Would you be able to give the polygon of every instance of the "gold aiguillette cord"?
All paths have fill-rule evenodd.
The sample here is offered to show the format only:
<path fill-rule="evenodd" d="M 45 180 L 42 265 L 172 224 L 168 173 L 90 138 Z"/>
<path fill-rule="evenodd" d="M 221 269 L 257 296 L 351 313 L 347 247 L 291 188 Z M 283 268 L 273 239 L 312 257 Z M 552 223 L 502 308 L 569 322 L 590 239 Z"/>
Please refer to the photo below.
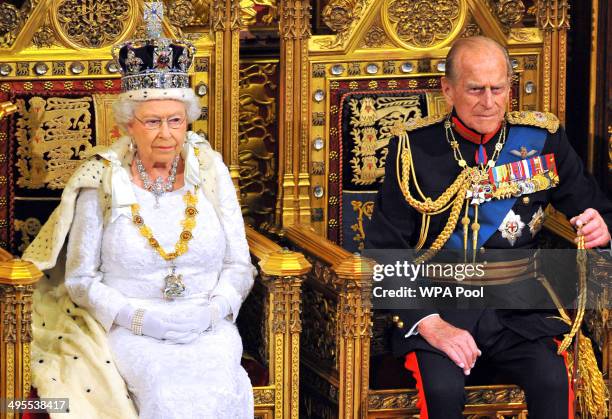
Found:
<path fill-rule="evenodd" d="M 434 256 L 444 245 L 449 239 L 459 220 L 459 215 L 469 187 L 469 168 L 465 168 L 441 196 L 433 200 L 423 194 L 418 184 L 412 161 L 412 157 L 408 135 L 404 133 L 399 136 L 399 144 L 396 162 L 396 175 L 399 186 L 408 204 L 422 214 L 422 225 L 417 250 L 422 248 L 428 233 L 430 217 L 451 209 L 447 222 L 441 233 L 434 241 L 429 249 L 415 260 L 416 264 L 427 260 Z M 410 177 L 414 179 L 414 185 L 422 200 L 415 199 L 410 191 Z"/>

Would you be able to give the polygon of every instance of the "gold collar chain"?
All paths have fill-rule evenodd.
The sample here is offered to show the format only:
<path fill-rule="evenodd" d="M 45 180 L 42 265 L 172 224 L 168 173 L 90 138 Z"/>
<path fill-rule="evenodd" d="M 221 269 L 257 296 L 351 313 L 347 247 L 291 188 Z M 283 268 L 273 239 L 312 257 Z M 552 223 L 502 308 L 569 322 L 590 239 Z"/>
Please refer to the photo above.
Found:
<path fill-rule="evenodd" d="M 444 123 L 446 139 L 453 151 L 453 156 L 458 163 L 459 166 L 463 169 L 467 167 L 467 162 L 463 157 L 460 150 L 459 144 L 454 135 L 452 128 L 452 124 L 450 120 L 451 114 L 449 113 Z M 501 131 L 498 137 L 498 140 L 495 146 L 493 156 L 488 161 L 486 165 L 480 163 L 480 170 L 484 171 L 489 168 L 494 167 L 497 160 L 506 140 L 506 123 L 504 119 L 502 124 Z"/>
<path fill-rule="evenodd" d="M 183 229 L 175 246 L 174 252 L 167 253 L 155 238 L 151 229 L 144 223 L 144 219 L 139 212 L 140 206 L 137 204 L 131 204 L 132 217 L 132 221 L 138 228 L 142 236 L 146 238 L 151 247 L 156 250 L 159 255 L 166 261 L 170 261 L 175 259 L 188 251 L 188 242 L 193 238 L 192 231 L 196 224 L 195 216 L 198 214 L 197 205 L 197 187 L 194 195 L 188 190 L 183 197 L 186 206 L 185 211 L 185 217 L 181 222 Z"/>
<path fill-rule="evenodd" d="M 471 200 L 474 207 L 474 219 L 470 220 L 468 211 L 470 203 L 469 196 L 471 193 L 476 198 L 482 186 L 482 182 L 486 181 L 488 177 L 487 173 L 488 169 L 494 167 L 497 160 L 506 140 L 506 123 L 504 119 L 492 157 L 488 160 L 487 164 L 480 163 L 479 167 L 468 167 L 466 161 L 463 157 L 460 150 L 459 144 L 454 135 L 450 118 L 452 114 L 449 113 L 444 123 L 446 138 L 453 151 L 453 156 L 463 170 L 468 170 L 468 176 L 470 185 L 466 196 L 464 217 L 460 218 L 463 230 L 463 238 L 464 258 L 467 258 L 467 252 L 469 231 L 471 228 L 472 234 L 472 253 L 473 261 L 475 261 L 480 225 L 478 221 L 478 210 L 480 202 L 476 199 Z"/>

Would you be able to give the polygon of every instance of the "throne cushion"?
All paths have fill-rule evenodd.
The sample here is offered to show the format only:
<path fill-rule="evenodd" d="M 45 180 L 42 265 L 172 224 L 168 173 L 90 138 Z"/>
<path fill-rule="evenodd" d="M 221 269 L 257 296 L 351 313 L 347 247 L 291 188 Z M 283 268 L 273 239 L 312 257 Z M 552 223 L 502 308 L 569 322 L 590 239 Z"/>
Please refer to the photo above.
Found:
<path fill-rule="evenodd" d="M 362 250 L 364 245 L 365 231 L 372 215 L 375 195 L 384 178 L 384 167 L 387 155 L 387 146 L 392 136 L 393 127 L 397 124 L 404 124 L 410 119 L 439 114 L 445 111 L 441 90 L 412 89 L 408 88 L 363 90 L 349 87 L 344 91 L 341 85 L 335 92 L 340 103 L 339 110 L 335 115 L 337 120 L 331 123 L 337 127 L 330 130 L 330 150 L 337 148 L 339 165 L 337 169 L 340 179 L 336 179 L 333 158 L 330 162 L 330 205 L 328 209 L 329 218 L 338 220 L 338 227 L 330 225 L 329 237 L 351 252 Z"/>

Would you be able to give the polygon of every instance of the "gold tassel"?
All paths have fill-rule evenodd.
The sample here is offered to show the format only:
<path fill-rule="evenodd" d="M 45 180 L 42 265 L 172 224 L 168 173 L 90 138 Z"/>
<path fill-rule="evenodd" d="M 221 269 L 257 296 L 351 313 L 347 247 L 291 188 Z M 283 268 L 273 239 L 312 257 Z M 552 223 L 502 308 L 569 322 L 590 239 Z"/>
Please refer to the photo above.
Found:
<path fill-rule="evenodd" d="M 464 217 L 460 220 L 463 226 L 463 242 L 464 258 L 464 262 L 467 262 L 467 252 L 468 232 L 469 232 L 468 228 L 470 221 L 468 214 L 469 208 L 469 202 L 470 201 L 466 200 L 465 211 Z"/>
<path fill-rule="evenodd" d="M 422 219 L 420 235 L 419 240 L 416 245 L 415 248 L 417 251 L 421 250 L 421 249 L 425 243 L 428 233 L 430 221 L 430 216 L 425 213 L 422 213 Z"/>
<path fill-rule="evenodd" d="M 574 369 L 574 376 L 579 376 L 578 384 L 575 389 L 575 395 L 582 413 L 582 417 L 586 417 L 585 413 L 588 412 L 591 418 L 601 419 L 609 417 L 609 410 L 607 406 L 609 399 L 608 389 L 603 379 L 603 376 L 598 367 L 592 346 L 591 340 L 580 332 L 577 337 L 578 341 L 578 375 Z"/>
<path fill-rule="evenodd" d="M 570 332 L 565 335 L 563 341 L 559 346 L 558 353 L 562 354 L 570 345 L 575 336 L 578 344 L 574 346 L 578 352 L 577 361 L 578 365 L 569 364 L 570 377 L 576 377 L 574 390 L 576 399 L 583 417 L 589 417 L 597 419 L 609 418 L 609 410 L 607 406 L 609 399 L 608 389 L 603 379 L 602 373 L 598 367 L 590 339 L 582 334 L 580 327 L 584 315 L 587 293 L 586 289 L 587 263 L 583 236 L 579 236 L 577 260 L 579 272 L 579 290 L 576 318 L 573 323 L 545 277 L 538 278 L 553 300 L 559 311 L 561 320 L 572 326 Z M 568 361 L 572 363 L 573 357 L 567 356 Z"/>
<path fill-rule="evenodd" d="M 576 308 L 576 315 L 569 333 L 565 334 L 564 338 L 558 349 L 559 354 L 567 350 L 573 339 L 579 330 L 583 320 L 586 308 L 587 292 L 587 260 L 586 251 L 584 245 L 584 236 L 579 236 L 579 239 L 577 253 L 577 262 L 579 273 L 579 286 Z"/>
<path fill-rule="evenodd" d="M 478 212 L 479 206 L 477 203 L 474 207 L 474 220 L 471 226 L 472 232 L 472 263 L 476 264 L 476 255 L 477 249 L 478 237 L 480 226 L 478 219 Z"/>
<path fill-rule="evenodd" d="M 576 315 L 570 331 L 564 338 L 559 348 L 558 353 L 565 351 L 575 335 L 577 340 L 578 362 L 577 369 L 572 364 L 573 376 L 576 377 L 575 396 L 583 416 L 587 411 L 591 418 L 601 419 L 609 417 L 609 410 L 606 405 L 609 400 L 608 390 L 602 374 L 598 367 L 590 339 L 582 334 L 580 330 L 586 307 L 587 289 L 587 258 L 584 243 L 584 236 L 579 236 L 577 259 L 579 274 L 579 290 Z M 567 313 L 560 309 L 561 314 L 565 319 L 569 320 Z"/>

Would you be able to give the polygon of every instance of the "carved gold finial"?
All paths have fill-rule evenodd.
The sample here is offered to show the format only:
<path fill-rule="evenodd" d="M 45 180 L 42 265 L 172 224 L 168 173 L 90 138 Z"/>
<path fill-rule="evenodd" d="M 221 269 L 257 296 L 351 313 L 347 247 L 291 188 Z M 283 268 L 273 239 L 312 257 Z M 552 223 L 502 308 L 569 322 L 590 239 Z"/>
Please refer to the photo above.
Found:
<path fill-rule="evenodd" d="M 339 264 L 333 265 L 333 270 L 342 278 L 350 278 L 355 280 L 360 279 L 369 279 L 373 276 L 375 262 L 371 259 L 365 258 L 359 255 L 351 255 L 351 256 L 341 261 Z"/>
<path fill-rule="evenodd" d="M 300 276 L 311 270 L 311 265 L 301 253 L 293 252 L 287 249 L 283 249 L 265 256 L 260 260 L 259 264 L 263 272 L 268 275 L 277 276 Z"/>
<path fill-rule="evenodd" d="M 38 281 L 44 274 L 32 263 L 28 261 L 17 259 L 13 259 L 8 253 L 9 259 L 0 261 L 0 285 L 29 285 Z M 4 251 L 0 257 L 4 260 L 8 252 Z"/>

